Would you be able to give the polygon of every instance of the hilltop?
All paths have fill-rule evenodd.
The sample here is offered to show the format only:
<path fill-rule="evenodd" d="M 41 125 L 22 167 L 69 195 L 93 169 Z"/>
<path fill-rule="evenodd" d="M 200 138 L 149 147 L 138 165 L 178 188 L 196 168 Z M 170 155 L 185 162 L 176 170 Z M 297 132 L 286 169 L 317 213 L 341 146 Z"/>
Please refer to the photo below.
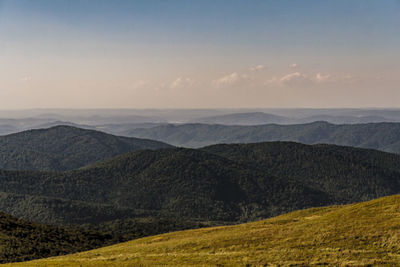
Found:
<path fill-rule="evenodd" d="M 78 128 L 70 126 L 57 126 L 51 128 L 25 131 L 0 137 L 0 169 L 25 170 L 36 170 L 59 171 L 69 170 L 78 168 L 128 152 L 143 149 L 157 149 L 171 147 L 171 146 L 161 142 L 143 139 L 116 136 L 97 131 Z"/>
<path fill-rule="evenodd" d="M 246 266 L 272 264 L 288 266 L 318 266 L 322 265 L 337 266 L 370 266 L 374 265 L 395 266 L 400 265 L 400 238 L 399 234 L 400 214 L 400 196 L 396 195 L 367 202 L 341 206 L 334 206 L 302 210 L 262 221 L 232 226 L 208 228 L 177 232 L 144 238 L 112 246 L 81 253 L 23 263 L 18 266 L 80 266 L 174 266 L 235 265 Z"/>

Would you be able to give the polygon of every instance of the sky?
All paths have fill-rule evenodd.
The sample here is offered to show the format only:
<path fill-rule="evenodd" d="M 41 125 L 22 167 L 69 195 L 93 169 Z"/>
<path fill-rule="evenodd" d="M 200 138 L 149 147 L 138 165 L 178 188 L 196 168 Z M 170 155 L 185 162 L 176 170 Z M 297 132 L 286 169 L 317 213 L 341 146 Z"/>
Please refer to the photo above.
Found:
<path fill-rule="evenodd" d="M 153 0 L 0 0 L 0 109 L 55 108 L 299 108 L 385 107 L 400 108 L 400 0 L 289 0 Z"/>

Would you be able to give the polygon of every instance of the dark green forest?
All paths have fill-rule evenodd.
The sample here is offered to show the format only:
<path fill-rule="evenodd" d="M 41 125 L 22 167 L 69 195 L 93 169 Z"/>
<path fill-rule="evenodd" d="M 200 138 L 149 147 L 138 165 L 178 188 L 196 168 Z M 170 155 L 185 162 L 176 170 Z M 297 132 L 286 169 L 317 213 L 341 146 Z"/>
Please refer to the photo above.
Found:
<path fill-rule="evenodd" d="M 232 222 L 253 220 L 273 216 L 296 209 L 333 204 L 341 204 L 370 199 L 400 192 L 400 156 L 378 151 L 330 145 L 305 145 L 289 142 L 273 142 L 267 143 L 240 145 L 218 145 L 204 148 L 200 150 L 179 148 L 130 152 L 91 166 L 76 170 L 61 172 L 15 171 L 0 171 L 0 209 L 10 214 L 41 223 L 66 225 L 67 224 L 98 223 L 120 219 L 155 216 L 184 218 L 201 221 L 223 221 Z"/>

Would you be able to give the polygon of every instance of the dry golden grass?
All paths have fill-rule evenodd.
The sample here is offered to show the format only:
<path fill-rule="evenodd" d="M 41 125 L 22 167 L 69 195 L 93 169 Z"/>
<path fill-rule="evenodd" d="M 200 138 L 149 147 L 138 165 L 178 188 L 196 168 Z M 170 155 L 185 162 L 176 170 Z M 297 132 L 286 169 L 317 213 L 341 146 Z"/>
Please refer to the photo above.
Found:
<path fill-rule="evenodd" d="M 348 205 L 309 209 L 295 212 L 262 221 L 233 226 L 216 227 L 176 232 L 144 238 L 112 246 L 76 254 L 8 265 L 13 266 L 166 266 L 270 266 L 311 266 L 316 265 L 345 266 L 400 266 L 400 194 L 367 202 Z"/>

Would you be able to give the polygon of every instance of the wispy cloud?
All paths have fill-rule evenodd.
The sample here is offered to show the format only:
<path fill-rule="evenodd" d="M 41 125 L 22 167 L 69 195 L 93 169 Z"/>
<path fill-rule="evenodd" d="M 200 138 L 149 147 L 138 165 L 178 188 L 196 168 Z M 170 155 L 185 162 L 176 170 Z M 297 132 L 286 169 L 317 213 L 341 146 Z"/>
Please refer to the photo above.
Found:
<path fill-rule="evenodd" d="M 232 72 L 234 73 L 229 74 L 218 79 L 213 81 L 213 84 L 218 87 L 225 86 L 230 86 L 242 84 L 244 81 L 248 81 L 249 79 L 248 75 L 244 74 L 240 74 L 236 72 Z"/>
<path fill-rule="evenodd" d="M 330 74 L 326 74 L 324 75 L 320 73 L 317 73 L 315 76 L 315 81 L 318 82 L 324 82 L 329 81 L 332 77 L 332 75 Z"/>
<path fill-rule="evenodd" d="M 178 77 L 171 81 L 163 82 L 158 84 L 154 84 L 153 88 L 157 91 L 166 90 L 170 90 L 187 89 L 192 87 L 196 85 L 196 81 L 191 78 L 187 77 Z"/>
<path fill-rule="evenodd" d="M 194 80 L 190 78 L 186 77 L 179 77 L 177 78 L 169 84 L 169 87 L 172 89 L 177 89 L 190 87 L 194 85 Z"/>
<path fill-rule="evenodd" d="M 305 75 L 299 72 L 295 72 L 293 73 L 287 74 L 280 78 L 280 83 L 284 85 L 293 86 L 301 86 L 308 85 L 313 81 Z"/>
<path fill-rule="evenodd" d="M 323 74 L 319 72 L 315 74 L 306 74 L 299 72 L 295 72 L 287 74 L 281 76 L 276 76 L 263 82 L 263 86 L 273 86 L 294 87 L 317 86 L 332 84 L 336 84 L 351 83 L 356 81 L 355 77 L 351 75 L 347 74 Z"/>

